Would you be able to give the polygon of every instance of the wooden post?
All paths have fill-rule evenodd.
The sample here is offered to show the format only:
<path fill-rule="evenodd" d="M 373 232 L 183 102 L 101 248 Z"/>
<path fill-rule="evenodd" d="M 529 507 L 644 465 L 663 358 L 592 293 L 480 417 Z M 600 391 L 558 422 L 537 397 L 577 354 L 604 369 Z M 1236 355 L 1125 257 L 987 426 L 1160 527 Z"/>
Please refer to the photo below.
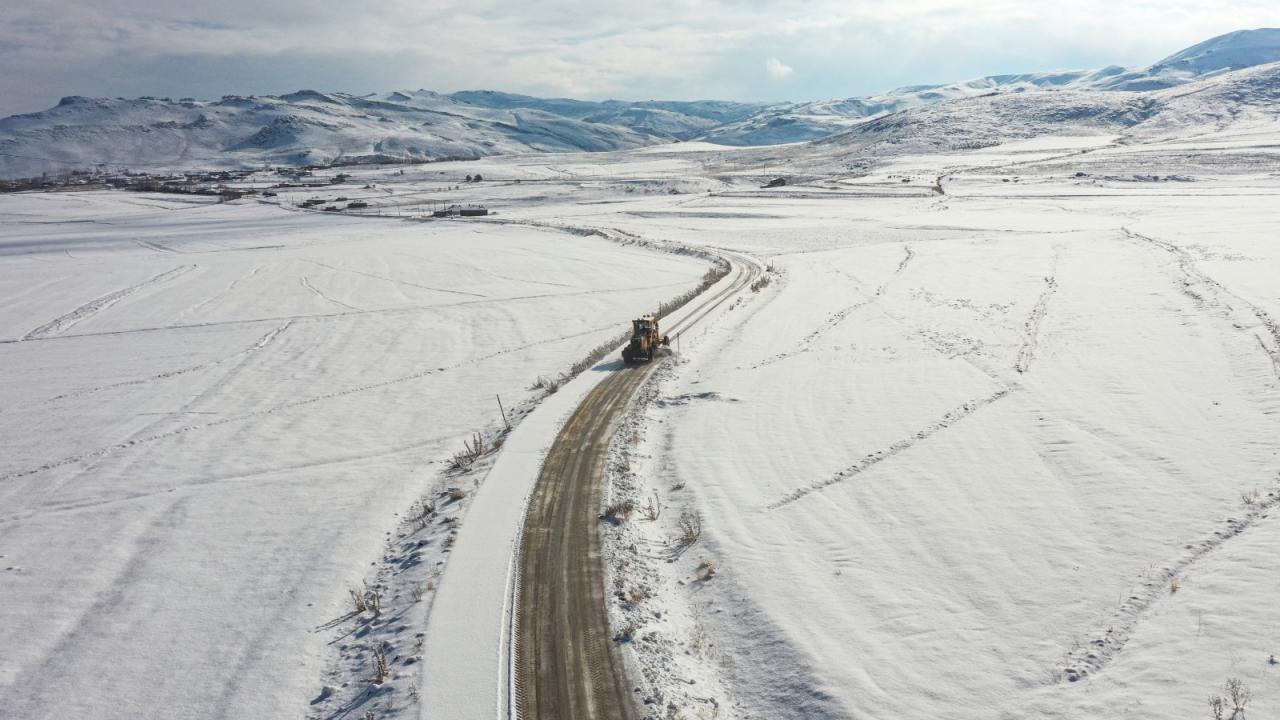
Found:
<path fill-rule="evenodd" d="M 497 400 L 504 422 L 505 427 L 509 431 L 511 428 L 510 424 L 508 420 L 501 402 L 500 396 L 496 394 L 495 396 Z"/>

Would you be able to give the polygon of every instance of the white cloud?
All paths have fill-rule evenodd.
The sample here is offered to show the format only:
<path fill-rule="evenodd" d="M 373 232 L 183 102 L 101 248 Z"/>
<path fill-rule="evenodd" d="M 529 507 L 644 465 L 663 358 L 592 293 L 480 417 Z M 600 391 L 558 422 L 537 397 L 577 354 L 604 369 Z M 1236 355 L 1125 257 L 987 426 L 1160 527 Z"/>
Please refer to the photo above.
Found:
<path fill-rule="evenodd" d="M 555 0 L 521 4 L 512 0 L 296 0 L 290 3 L 226 0 L 215 3 L 158 3 L 153 0 L 44 0 L 10 3 L 0 27 L 0 115 L 49 107 L 62 95 L 81 94 L 97 96 L 263 94 L 306 88 L 362 92 L 421 87 L 444 91 L 479 88 L 582 98 L 796 100 L 880 93 L 899 85 L 954 81 L 989 74 L 1150 63 L 1210 36 L 1237 29 L 1275 24 L 1275 0 L 1060 0 L 1051 4 L 1009 0 L 651 0 L 647 2 Z"/>
<path fill-rule="evenodd" d="M 770 57 L 766 63 L 766 70 L 769 77 L 774 80 L 785 80 L 794 75 L 794 69 L 775 57 Z"/>

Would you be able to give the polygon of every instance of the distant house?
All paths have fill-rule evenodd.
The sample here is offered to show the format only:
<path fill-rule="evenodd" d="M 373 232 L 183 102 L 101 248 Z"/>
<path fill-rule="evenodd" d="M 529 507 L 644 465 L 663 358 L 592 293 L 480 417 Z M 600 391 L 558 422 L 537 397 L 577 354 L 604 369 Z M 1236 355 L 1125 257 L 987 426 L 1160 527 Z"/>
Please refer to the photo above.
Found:
<path fill-rule="evenodd" d="M 442 210 L 437 210 L 432 213 L 433 217 L 470 217 L 485 216 L 489 214 L 487 209 L 484 206 L 476 205 L 463 206 L 454 204 Z"/>

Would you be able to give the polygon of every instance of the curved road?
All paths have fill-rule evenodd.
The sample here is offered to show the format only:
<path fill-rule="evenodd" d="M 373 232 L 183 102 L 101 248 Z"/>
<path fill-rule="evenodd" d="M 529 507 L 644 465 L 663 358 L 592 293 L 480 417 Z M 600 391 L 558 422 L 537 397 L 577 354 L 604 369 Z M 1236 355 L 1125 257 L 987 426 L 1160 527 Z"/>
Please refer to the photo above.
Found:
<path fill-rule="evenodd" d="M 619 361 L 581 403 L 560 432 L 547 455 L 526 512 L 519 561 L 515 675 L 517 715 L 525 720 L 573 720 L 581 718 L 630 720 L 640 715 L 616 644 L 609 629 L 599 523 L 603 488 L 603 471 L 608 445 L 633 394 L 659 363 L 626 368 Z M 727 286 L 705 298 L 667 332 L 676 337 L 750 284 L 760 271 L 754 264 L 734 256 L 735 274 Z"/>

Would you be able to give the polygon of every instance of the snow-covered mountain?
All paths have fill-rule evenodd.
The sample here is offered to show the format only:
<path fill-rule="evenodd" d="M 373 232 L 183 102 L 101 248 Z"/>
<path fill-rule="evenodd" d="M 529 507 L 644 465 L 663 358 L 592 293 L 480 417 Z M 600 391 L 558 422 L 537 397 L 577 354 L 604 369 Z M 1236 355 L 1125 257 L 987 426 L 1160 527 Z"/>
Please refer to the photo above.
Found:
<path fill-rule="evenodd" d="M 717 113 L 735 119 L 760 107 L 731 103 L 669 103 L 630 104 L 528 99 L 494 93 L 460 93 L 455 97 L 427 91 L 399 92 L 362 96 L 304 90 L 281 96 L 230 96 L 214 101 L 155 99 L 99 99 L 70 96 L 48 111 L 0 119 L 0 176 L 21 176 L 103 164 L 139 169 L 280 164 L 298 165 L 414 159 L 472 158 L 501 153 L 617 150 L 685 138 L 717 123 Z"/>
<path fill-rule="evenodd" d="M 1046 135 L 1114 135 L 1136 140 L 1183 136 L 1280 122 L 1280 62 L 1233 71 L 1215 72 L 1201 80 L 1145 92 L 1108 92 L 1074 89 L 1044 89 L 991 93 L 913 107 L 867 120 L 839 134 L 815 141 L 803 152 L 821 155 L 869 157 L 977 148 Z"/>
<path fill-rule="evenodd" d="M 1111 68 L 994 76 L 942 85 L 905 87 L 875 96 L 775 105 L 712 101 L 593 102 L 481 91 L 441 94 L 424 90 L 359 96 L 305 90 L 281 96 L 228 96 L 216 101 L 70 97 L 46 111 L 0 119 L 0 178 L 106 165 L 137 170 L 275 164 L 295 165 L 478 157 L 502 153 L 618 150 L 677 140 L 703 139 L 726 145 L 770 145 L 840 136 L 836 142 L 853 146 L 979 144 L 1041 132 L 1047 127 L 1128 131 L 1138 125 L 1176 124 L 1173 97 L 1149 93 L 1186 87 L 1191 92 L 1208 92 L 1202 81 L 1229 76 L 1240 94 L 1224 93 L 1219 99 L 1228 110 L 1265 94 L 1272 77 L 1266 72 L 1253 78 L 1263 86 L 1241 86 L 1241 70 L 1280 62 L 1280 28 L 1238 31 L 1208 40 L 1142 69 Z M 1191 114 L 1217 112 L 1202 106 Z"/>
<path fill-rule="evenodd" d="M 1221 73 L 1280 61 L 1280 29 L 1263 29 L 1237 31 L 1216 37 L 1175 54 L 1146 68 L 1130 69 L 1114 66 L 1093 70 L 1078 70 L 990 76 L 941 85 L 903 87 L 880 95 L 779 105 L 742 120 L 723 125 L 709 132 L 705 139 L 727 145 L 754 145 L 788 143 L 819 138 L 840 132 L 874 117 L 911 108 L 997 92 L 1016 93 L 1049 89 L 1142 92 L 1178 86 Z"/>
<path fill-rule="evenodd" d="M 1213 38 L 1168 57 L 1147 69 L 1148 76 L 1175 79 L 1192 79 L 1230 70 L 1237 70 L 1280 61 L 1280 28 L 1266 28 L 1261 29 L 1237 31 Z"/>
<path fill-rule="evenodd" d="M 449 98 L 466 104 L 496 109 L 510 110 L 519 108 L 536 109 L 585 121 L 623 126 L 642 133 L 670 139 L 686 140 L 700 137 L 710 128 L 748 118 L 769 107 L 765 104 L 721 101 L 650 101 L 627 102 L 614 100 L 595 102 L 567 99 L 545 99 L 524 95 L 490 91 L 463 91 L 450 94 Z"/>

